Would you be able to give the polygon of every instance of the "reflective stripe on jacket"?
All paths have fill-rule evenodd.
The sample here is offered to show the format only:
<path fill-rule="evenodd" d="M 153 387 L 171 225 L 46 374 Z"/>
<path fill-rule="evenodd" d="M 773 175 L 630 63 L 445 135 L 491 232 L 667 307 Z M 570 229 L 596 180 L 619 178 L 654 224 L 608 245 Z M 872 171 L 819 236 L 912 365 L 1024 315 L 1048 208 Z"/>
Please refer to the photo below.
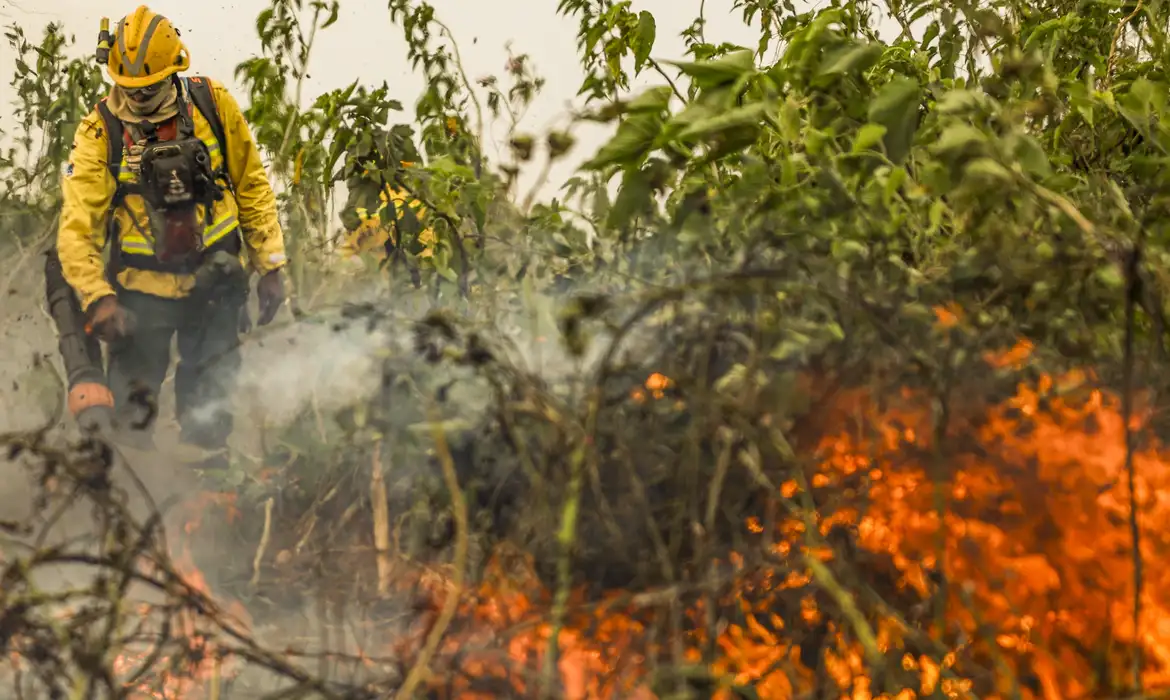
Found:
<path fill-rule="evenodd" d="M 79 125 L 62 184 L 63 205 L 58 232 L 58 250 L 65 278 L 78 294 L 83 308 L 116 291 L 108 278 L 104 252 L 108 241 L 107 216 L 117 183 L 107 167 L 107 134 L 100 114 L 96 108 Z M 229 192 L 213 206 L 211 223 L 203 230 L 204 244 L 209 247 L 227 241 L 234 235 L 242 236 L 241 257 L 260 274 L 282 267 L 286 262 L 284 242 L 274 194 L 255 142 L 237 102 L 219 82 L 209 80 L 227 140 L 226 166 L 236 190 L 236 198 Z M 112 227 L 120 243 L 120 264 L 116 282 L 124 288 L 166 298 L 180 298 L 190 294 L 194 275 L 160 271 L 154 256 L 153 241 L 142 198 L 136 194 L 128 194 L 113 213 Z M 192 111 L 196 137 L 208 144 L 213 170 L 225 162 L 208 120 L 196 109 Z M 117 182 L 131 185 L 138 177 L 127 168 L 125 148 Z M 205 214 L 201 205 L 196 212 L 202 221 Z"/>
<path fill-rule="evenodd" d="M 125 200 L 125 208 L 119 207 L 113 215 L 122 254 L 121 264 L 127 267 L 149 270 L 155 268 L 154 244 L 141 197 L 137 195 L 128 195 Z M 238 210 L 234 201 L 229 196 L 214 205 L 212 222 L 205 226 L 202 236 L 203 247 L 209 248 L 222 241 L 230 241 L 229 235 L 238 235 L 239 227 Z M 213 172 L 222 166 L 223 158 L 218 142 L 211 131 L 210 126 L 197 110 L 193 110 L 196 136 L 208 146 Z M 128 149 L 124 148 L 118 178 L 120 185 L 136 185 L 139 177 L 129 168 L 127 156 Z M 205 221 L 206 212 L 202 205 L 198 205 L 196 212 L 199 221 Z M 133 213 L 136 222 L 131 219 L 127 209 Z"/>

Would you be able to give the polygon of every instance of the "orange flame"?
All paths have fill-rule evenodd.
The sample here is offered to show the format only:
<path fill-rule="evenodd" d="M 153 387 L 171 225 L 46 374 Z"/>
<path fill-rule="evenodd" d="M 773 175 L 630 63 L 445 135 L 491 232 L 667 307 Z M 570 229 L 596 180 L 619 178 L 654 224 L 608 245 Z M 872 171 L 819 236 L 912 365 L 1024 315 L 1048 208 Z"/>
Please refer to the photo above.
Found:
<path fill-rule="evenodd" d="M 822 536 L 841 523 L 856 528 L 860 549 L 890 556 L 903 586 L 941 607 L 943 627 L 928 619 L 910 623 L 893 615 L 870 621 L 881 654 L 904 649 L 910 635 L 922 635 L 940 645 L 961 629 L 966 641 L 936 654 L 902 652 L 901 669 L 917 674 L 917 685 L 894 694 L 875 695 L 862 647 L 838 628 L 824 644 L 824 666 L 844 698 L 914 699 L 940 691 L 949 698 L 975 698 L 977 678 L 964 675 L 972 660 L 1000 659 L 1005 666 L 980 697 L 1011 698 L 1015 682 L 1028 700 L 1088 697 L 1104 691 L 1091 682 L 1097 672 L 1083 652 L 1083 642 L 1111 638 L 1107 663 L 1120 678 L 1138 646 L 1145 656 L 1142 682 L 1147 690 L 1170 689 L 1170 570 L 1146 567 L 1140 634 L 1133 627 L 1133 566 L 1127 522 L 1129 503 L 1123 480 L 1124 432 L 1117 401 L 1100 391 L 1084 389 L 1087 373 L 1075 372 L 1018 386 L 1017 395 L 978 420 L 954 425 L 951 432 L 978 444 L 941 465 L 906 460 L 907 453 L 929 455 L 935 449 L 929 402 L 906 390 L 895 408 L 878 411 L 861 391 L 843 398 L 839 410 L 864 408 L 872 435 L 845 429 L 822 440 L 812 487 L 843 495 L 841 508 L 818 514 Z M 712 671 L 723 683 L 715 697 L 731 700 L 730 684 L 751 685 L 760 699 L 781 700 L 820 690 L 817 676 L 802 664 L 800 644 L 787 640 L 784 622 L 773 611 L 778 593 L 808 584 L 810 574 L 793 572 L 782 578 L 745 579 L 738 585 L 743 622 L 729 622 L 719 631 Z M 643 625 L 629 609 L 615 604 L 577 615 L 560 637 L 560 673 L 569 699 L 651 697 L 643 655 L 657 651 L 645 643 Z M 1170 450 L 1153 444 L 1135 457 L 1144 561 L 1161 561 L 1170 554 L 1170 490 Z M 542 618 L 536 583 L 504 585 L 504 576 L 484 584 L 463 611 L 499 631 Z M 507 663 L 474 660 L 465 671 L 509 679 L 507 664 L 533 678 L 548 645 L 549 625 L 540 621 L 509 638 Z M 775 549 L 781 555 L 800 550 L 831 562 L 832 549 L 808 550 L 802 521 L 780 522 Z M 1023 340 L 1008 351 L 985 356 L 992 366 L 1020 368 L 1029 360 L 1034 346 Z M 812 597 L 804 597 L 801 618 L 810 626 L 827 619 Z M 686 658 L 699 663 L 704 632 L 699 630 L 687 640 Z M 780 487 L 784 498 L 794 498 L 800 486 L 793 480 Z M 744 529 L 760 535 L 764 525 L 753 517 Z M 943 323 L 961 323 L 961 313 L 939 314 Z M 662 380 L 652 379 L 646 389 L 664 388 Z M 522 691 L 526 681 L 512 681 Z"/>
<path fill-rule="evenodd" d="M 844 427 L 820 441 L 811 489 L 833 493 L 836 506 L 817 513 L 813 534 L 796 515 L 767 526 L 759 517 L 747 520 L 744 532 L 773 539 L 772 548 L 786 562 L 797 552 L 834 565 L 834 550 L 815 541 L 842 525 L 855 530 L 857 550 L 890 558 L 899 586 L 929 606 L 911 621 L 889 612 L 867 619 L 879 652 L 915 680 L 896 694 L 877 694 L 852 621 L 841 622 L 800 589 L 817 579 L 815 570 L 746 572 L 742 556 L 732 554 L 727 562 L 742 573 L 728 599 L 741 610 L 737 619 L 721 621 L 713 638 L 714 658 L 705 655 L 707 627 L 696 623 L 685 640 L 649 642 L 645 616 L 629 596 L 616 592 L 602 604 L 575 607 L 559 637 L 557 671 L 567 699 L 653 699 L 647 658 L 679 647 L 686 662 L 706 665 L 719 684 L 711 697 L 732 700 L 734 685 L 751 686 L 762 700 L 786 700 L 822 690 L 822 678 L 805 665 L 802 644 L 813 644 L 841 698 L 907 700 L 939 692 L 951 698 L 1008 698 L 1017 690 L 1027 700 L 1099 697 L 1101 662 L 1087 657 L 1085 644 L 1101 650 L 1105 669 L 1122 678 L 1137 648 L 1145 658 L 1141 679 L 1147 691 L 1170 689 L 1170 568 L 1146 565 L 1139 629 L 1133 622 L 1134 565 L 1128 524 L 1130 496 L 1123 471 L 1125 430 L 1116 399 L 1087 387 L 1088 373 L 1076 372 L 1019 385 L 1015 396 L 977 418 L 955 418 L 945 445 L 937 445 L 929 400 L 906 390 L 881 410 L 862 390 L 843 395 L 825 415 L 864 414 L 866 431 Z M 467 677 L 500 679 L 524 694 L 534 691 L 551 638 L 548 596 L 524 561 L 520 577 L 497 556 L 482 583 L 461 601 L 460 615 L 473 629 L 449 636 L 441 651 L 464 672 L 453 681 L 436 669 L 436 691 L 469 700 L 494 696 L 474 689 Z M 1152 442 L 1134 457 L 1143 561 L 1164 562 L 1170 554 L 1170 449 Z M 984 356 L 996 368 L 1021 368 L 1032 358 L 1033 345 L 1023 340 L 1007 351 Z M 656 372 L 631 394 L 635 401 L 663 397 L 672 380 Z M 782 596 L 800 595 L 796 630 L 778 614 Z M 961 308 L 935 308 L 941 329 L 954 328 L 965 321 Z M 432 572 L 423 578 L 438 606 L 448 590 L 445 575 Z M 424 629 L 394 644 L 407 660 L 421 645 Z M 780 485 L 780 498 L 795 499 L 803 486 L 794 479 Z M 971 676 L 971 665 L 992 666 L 999 670 L 992 681 Z M 806 632 L 826 624 L 829 632 L 824 640 L 803 641 Z M 701 621 L 706 602 L 686 611 L 690 620 Z M 232 512 L 230 497 L 208 497 Z M 191 585 L 207 586 L 191 566 Z M 505 652 L 466 652 L 477 647 Z"/>

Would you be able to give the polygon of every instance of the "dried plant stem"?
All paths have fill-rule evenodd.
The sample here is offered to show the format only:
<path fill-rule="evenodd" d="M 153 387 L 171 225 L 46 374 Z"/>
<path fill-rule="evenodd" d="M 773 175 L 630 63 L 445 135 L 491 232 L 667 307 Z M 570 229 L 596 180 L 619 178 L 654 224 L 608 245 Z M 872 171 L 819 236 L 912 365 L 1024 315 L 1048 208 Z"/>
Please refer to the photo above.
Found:
<path fill-rule="evenodd" d="M 703 561 L 711 561 L 712 556 L 710 552 L 711 540 L 716 527 L 716 520 L 721 499 L 722 488 L 731 464 L 732 450 L 734 443 L 733 436 L 729 430 L 720 431 L 722 443 L 717 460 L 715 474 L 709 487 L 702 539 L 703 553 Z M 709 655 L 714 653 L 717 635 L 718 622 L 716 610 L 715 592 L 719 576 L 718 567 L 710 565 L 707 576 L 708 588 L 704 596 L 704 611 L 707 633 L 704 640 L 705 654 Z"/>
<path fill-rule="evenodd" d="M 254 588 L 259 585 L 261 574 L 261 564 L 270 540 L 272 517 L 272 512 L 274 504 L 274 498 L 270 497 L 265 501 L 264 508 L 264 523 L 261 537 L 253 561 L 253 574 L 250 581 L 250 585 Z"/>
<path fill-rule="evenodd" d="M 429 665 L 447 628 L 450 624 L 457 610 L 462 592 L 466 573 L 466 564 L 469 548 L 469 524 L 466 500 L 459 484 L 454 462 L 442 426 L 441 420 L 432 406 L 430 410 L 432 435 L 442 471 L 449 491 L 456 527 L 456 539 L 453 565 L 454 571 L 449 591 L 438 619 L 429 632 L 423 649 L 395 697 L 398 700 L 409 700 L 429 672 Z"/>
<path fill-rule="evenodd" d="M 541 188 L 547 184 L 555 160 L 551 155 L 545 162 L 534 183 L 525 197 L 521 206 L 521 211 L 527 214 L 531 209 L 534 202 Z"/>
<path fill-rule="evenodd" d="M 211 674 L 210 683 L 209 700 L 220 700 L 221 694 L 221 657 L 217 654 L 214 658 Z M 266 506 L 267 511 L 271 509 Z M 271 498 L 268 502 L 271 503 Z"/>
<path fill-rule="evenodd" d="M 1144 0 L 1138 0 L 1137 4 L 1130 14 L 1117 23 L 1111 43 L 1110 50 L 1107 62 L 1107 68 L 1103 88 L 1107 91 L 1111 86 L 1113 77 L 1116 70 L 1118 55 L 1118 49 L 1122 35 L 1127 25 L 1143 10 L 1144 4 Z"/>
<path fill-rule="evenodd" d="M 1132 691 L 1137 696 L 1143 695 L 1141 674 L 1143 663 L 1143 653 L 1140 626 L 1142 606 L 1143 562 L 1141 551 L 1141 532 L 1138 518 L 1136 492 L 1136 472 L 1134 460 L 1135 446 L 1135 432 L 1131 426 L 1133 411 L 1133 385 L 1135 364 L 1134 351 L 1136 308 L 1140 293 L 1140 281 L 1139 270 L 1142 247 L 1140 240 L 1129 254 L 1126 267 L 1125 327 L 1124 332 L 1124 383 L 1122 397 L 1122 416 L 1125 440 L 1124 470 L 1126 474 L 1129 504 L 1129 526 L 1131 537 L 1134 581 L 1133 596 L 1134 655 L 1132 669 Z"/>
<path fill-rule="evenodd" d="M 1096 235 L 1097 229 L 1093 222 L 1083 215 L 1070 200 L 1059 194 L 1025 179 L 1021 179 L 1022 184 L 1030 188 L 1036 196 L 1057 208 L 1074 222 L 1080 230 L 1088 236 L 1092 237 Z"/>
<path fill-rule="evenodd" d="M 557 537 L 560 551 L 557 563 L 557 587 L 552 605 L 550 631 L 541 677 L 541 697 L 552 699 L 557 695 L 554 691 L 559 647 L 559 635 L 563 628 L 566 619 L 572 579 L 572 552 L 575 546 L 577 522 L 580 510 L 580 496 L 583 485 L 586 459 L 589 454 L 602 399 L 601 390 L 595 386 L 590 401 L 585 434 L 571 458 L 569 483 L 562 511 L 561 527 Z"/>
<path fill-rule="evenodd" d="M 382 469 L 382 450 L 383 440 L 379 437 L 374 446 L 374 452 L 371 463 L 371 477 L 370 494 L 373 517 L 373 533 L 376 555 L 377 577 L 377 591 L 379 596 L 389 595 L 393 566 L 390 553 L 391 543 L 391 531 L 387 492 Z"/>
<path fill-rule="evenodd" d="M 479 99 L 474 90 L 466 72 L 459 48 L 453 34 L 447 25 L 437 19 L 431 20 L 445 33 L 450 42 L 453 54 L 454 62 L 467 94 L 475 109 L 477 124 L 476 123 L 477 133 L 476 150 L 482 149 L 484 138 L 484 123 L 482 106 Z"/>
<path fill-rule="evenodd" d="M 853 594 L 844 588 L 825 564 L 812 556 L 805 556 L 805 561 L 815 581 L 833 598 L 850 624 L 864 651 L 867 661 L 872 669 L 880 668 L 883 662 L 883 657 L 874 630 L 856 604 Z"/>
<path fill-rule="evenodd" d="M 871 669 L 880 669 L 884 663 L 884 656 L 878 644 L 876 633 L 864 614 L 858 607 L 853 594 L 843 586 L 831 569 L 813 555 L 804 554 L 802 558 L 810 573 L 812 580 L 829 595 L 838 606 L 862 647 L 866 661 Z M 804 507 L 798 510 L 791 504 L 785 504 L 789 511 L 804 520 L 807 543 L 809 551 L 824 542 L 817 542 L 819 530 L 813 515 L 816 511 L 810 496 L 811 491 L 808 481 L 803 474 L 797 473 L 796 479 L 800 487 L 800 497 Z"/>

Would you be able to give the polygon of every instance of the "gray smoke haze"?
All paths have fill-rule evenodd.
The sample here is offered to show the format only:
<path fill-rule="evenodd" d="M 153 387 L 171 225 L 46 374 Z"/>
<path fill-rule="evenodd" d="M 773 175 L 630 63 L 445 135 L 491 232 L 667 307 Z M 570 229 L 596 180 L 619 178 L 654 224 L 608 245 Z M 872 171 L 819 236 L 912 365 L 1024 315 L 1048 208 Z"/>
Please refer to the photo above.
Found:
<path fill-rule="evenodd" d="M 243 366 L 234 405 L 237 425 L 232 444 L 242 455 L 258 456 L 258 426 L 277 432 L 311 404 L 329 420 L 333 411 L 367 399 L 380 389 L 380 368 L 388 352 L 422 370 L 454 377 L 458 371 L 445 367 L 423 368 L 421 360 L 410 360 L 411 322 L 426 313 L 425 295 L 387 298 L 384 286 L 357 280 L 342 295 L 349 302 L 393 303 L 398 320 L 369 328 L 363 320 L 340 322 L 338 311 L 324 311 L 303 322 L 291 323 L 285 313 L 273 328 L 260 330 L 245 341 Z M 3 260 L 14 261 L 0 276 L 0 433 L 33 430 L 60 412 L 63 396 L 56 333 L 43 307 L 42 261 L 37 254 L 4 252 Z M 542 132 L 573 97 L 581 78 L 578 57 L 570 50 L 576 21 L 555 15 L 551 4 L 534 16 L 530 0 L 515 0 L 479 9 L 437 1 L 439 15 L 450 23 L 473 76 L 499 72 L 504 63 L 503 41 L 515 37 L 517 51 L 529 53 L 548 86 L 520 128 Z M 384 39 L 392 33 L 383 2 L 374 9 L 342 3 L 345 9 L 339 25 L 321 35 L 306 99 L 357 79 L 374 84 L 391 78 L 404 102 L 422 91 L 422 84 L 397 57 L 406 55 L 401 45 L 387 49 Z M 259 51 L 251 22 L 265 2 L 235 3 L 209 10 L 196 5 L 159 0 L 150 7 L 173 16 L 191 40 L 199 71 L 230 83 L 234 64 Z M 174 455 L 173 384 L 170 378 L 163 386 L 157 430 L 159 450 L 151 455 L 124 449 L 113 478 L 129 495 L 132 509 L 143 518 L 153 506 L 196 492 L 201 484 Z M 492 317 L 498 333 L 510 342 L 517 362 L 550 380 L 571 376 L 582 369 L 559 344 L 555 316 L 566 295 L 533 293 L 520 299 L 510 298 Z M 64 21 L 66 33 L 77 33 L 84 47 L 100 15 L 120 16 L 132 7 L 109 1 L 51 0 L 39 4 L 0 5 L 6 20 L 20 22 L 33 37 L 46 21 Z M 228 525 L 210 523 L 198 533 L 201 564 L 214 591 L 217 586 L 215 561 L 249 561 L 257 544 L 230 536 Z M 0 457 L 0 519 L 20 520 L 30 513 L 36 474 Z M 687 12 L 664 0 L 639 3 L 659 17 L 660 55 L 674 57 L 683 51 L 678 34 L 698 8 L 697 0 L 689 0 Z M 285 614 L 277 627 L 256 629 L 259 640 L 278 646 L 289 638 L 321 638 L 313 610 Z M 46 542 L 92 539 L 95 531 L 92 508 L 81 502 L 59 514 Z M 448 411 L 466 425 L 483 419 L 487 389 L 480 383 L 462 382 Z M 596 127 L 580 133 L 578 149 L 554 168 L 545 196 L 606 139 L 611 129 Z M 89 584 L 93 572 L 60 567 L 39 572 L 37 583 L 48 589 Z M 712 14 L 711 34 L 751 40 L 755 34 L 725 7 Z M 52 428 L 50 440 L 65 441 L 77 433 L 67 418 Z M 333 647 L 355 651 L 364 644 L 355 634 L 333 641 Z M 376 26 L 376 40 L 354 41 L 354 33 Z M 176 512 L 164 519 L 169 534 L 184 525 Z M 635 90 L 660 82 L 657 75 L 644 75 L 635 85 Z M 596 337 L 585 361 L 596 357 L 606 338 Z M 0 68 L 11 66 L 11 52 L 0 44 Z M 496 124 L 488 138 L 505 144 L 502 125 Z M 0 670 L 0 700 L 8 700 L 10 688 Z M 524 173 L 520 190 L 526 190 L 536 173 Z M 410 478 L 396 481 L 395 490 L 410 490 Z M 130 599 L 151 599 L 149 592 L 134 590 Z M 0 557 L 5 557 L 10 544 L 0 539 Z M 0 118 L 11 115 L 11 106 L 2 104 Z M 404 413 L 418 414 L 420 406 L 405 406 Z M 411 464 L 406 471 L 430 468 L 425 464 Z M 138 492 L 135 479 L 141 479 L 147 494 Z M 590 291 L 588 282 L 572 291 Z"/>
<path fill-rule="evenodd" d="M 396 291 L 392 294 L 373 275 L 356 278 L 336 296 L 348 303 L 379 308 L 392 305 L 394 317 L 371 324 L 362 314 L 349 319 L 341 306 L 314 311 L 308 318 L 294 323 L 286 310 L 273 325 L 245 337 L 239 387 L 233 400 L 237 424 L 232 444 L 240 453 L 257 457 L 259 425 L 276 433 L 311 405 L 329 421 L 335 411 L 370 398 L 379 388 L 383 361 L 390 355 L 414 370 L 466 380 L 469 373 L 444 365 L 430 366 L 414 354 L 412 326 L 431 306 L 424 292 Z M 59 409 L 61 365 L 56 352 L 56 332 L 43 308 L 43 284 L 39 258 L 28 266 L 4 304 L 3 352 L 0 356 L 0 432 L 27 430 L 40 426 Z M 592 290 L 588 282 L 565 294 L 526 293 L 502 300 L 500 313 L 481 308 L 480 315 L 491 320 L 489 335 L 506 338 L 512 351 L 509 360 L 529 369 L 538 369 L 547 380 L 571 376 L 582 369 L 559 344 L 555 315 L 571 293 Z M 130 494 L 132 507 L 143 519 L 154 505 L 199 491 L 200 482 L 169 452 L 174 439 L 172 381 L 168 379 L 159 398 L 158 452 L 149 454 L 122 449 L 125 460 L 115 471 L 115 482 Z M 195 545 L 203 573 L 215 591 L 218 583 L 216 562 L 250 561 L 257 544 L 231 536 L 227 524 L 208 523 L 198 534 Z M 0 460 L 0 516 L 16 520 L 28 514 L 33 492 L 32 473 Z M 287 612 L 275 625 L 256 629 L 257 639 L 280 645 L 289 638 L 320 639 L 321 633 L 314 609 Z M 487 387 L 480 381 L 457 381 L 446 416 L 466 425 L 475 425 L 486 417 Z M 52 530 L 50 543 L 93 536 L 92 510 L 81 503 L 61 515 Z M 41 571 L 37 582 L 49 588 L 84 585 L 93 572 L 60 568 Z M 391 492 L 409 495 L 413 475 L 430 468 L 425 464 L 402 464 L 395 459 L 396 478 Z M 67 419 L 54 428 L 50 439 L 65 440 L 76 431 Z M 369 643 L 353 638 L 331 640 L 334 647 L 357 651 Z M 259 671 L 250 673 L 252 685 L 272 690 L 275 681 Z M 176 512 L 165 519 L 167 530 L 173 533 L 185 524 Z M 403 405 L 402 414 L 418 421 L 422 405 Z M 595 358 L 607 339 L 596 337 L 586 357 Z M 130 469 L 144 484 L 149 496 L 138 493 Z M 132 600 L 152 599 L 148 591 L 131 591 Z M 0 679 L 0 700 L 8 690 Z M 351 680 L 339 671 L 338 680 Z"/>

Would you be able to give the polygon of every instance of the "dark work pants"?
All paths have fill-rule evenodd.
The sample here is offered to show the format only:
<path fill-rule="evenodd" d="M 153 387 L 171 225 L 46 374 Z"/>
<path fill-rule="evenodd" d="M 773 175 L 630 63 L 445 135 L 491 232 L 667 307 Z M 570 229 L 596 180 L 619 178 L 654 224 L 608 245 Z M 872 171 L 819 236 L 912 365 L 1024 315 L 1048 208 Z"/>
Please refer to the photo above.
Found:
<path fill-rule="evenodd" d="M 175 377 L 175 403 L 181 441 L 208 450 L 217 450 L 225 447 L 233 426 L 231 406 L 233 391 L 241 363 L 239 347 L 239 319 L 243 302 L 231 299 L 232 295 L 223 295 L 207 301 L 191 298 L 175 300 L 124 290 L 118 296 L 119 301 L 134 317 L 130 334 L 109 344 L 107 377 L 122 426 L 132 426 L 127 436 L 131 441 L 148 444 L 152 425 L 143 426 L 149 415 L 148 405 L 157 406 L 157 397 L 169 367 L 172 338 L 177 337 L 179 356 Z"/>

